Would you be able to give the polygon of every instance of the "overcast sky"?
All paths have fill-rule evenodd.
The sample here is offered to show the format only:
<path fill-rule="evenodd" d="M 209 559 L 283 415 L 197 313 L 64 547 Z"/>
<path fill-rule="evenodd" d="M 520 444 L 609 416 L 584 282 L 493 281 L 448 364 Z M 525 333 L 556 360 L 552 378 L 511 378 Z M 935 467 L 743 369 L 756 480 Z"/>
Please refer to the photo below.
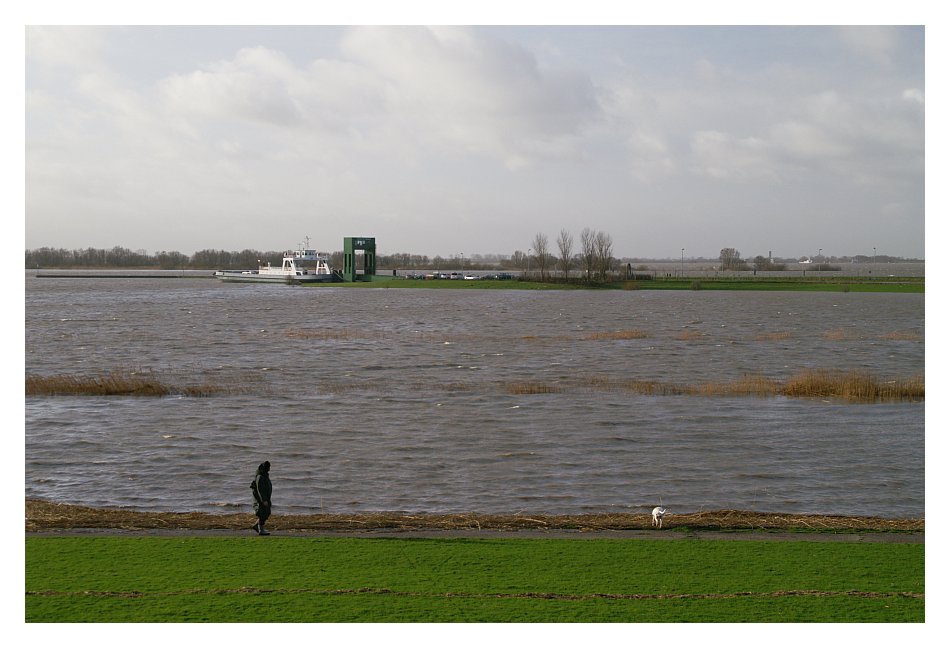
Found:
<path fill-rule="evenodd" d="M 562 228 L 578 237 L 585 226 L 612 235 L 616 257 L 716 257 L 723 246 L 737 248 L 745 257 L 871 254 L 924 258 L 924 29 L 920 27 L 482 27 L 478 28 L 368 27 L 26 27 L 25 247 L 127 247 L 134 250 L 289 249 L 308 238 L 320 250 L 340 250 L 343 236 L 376 236 L 378 251 L 450 256 L 527 251 L 539 231 L 553 242 Z"/>

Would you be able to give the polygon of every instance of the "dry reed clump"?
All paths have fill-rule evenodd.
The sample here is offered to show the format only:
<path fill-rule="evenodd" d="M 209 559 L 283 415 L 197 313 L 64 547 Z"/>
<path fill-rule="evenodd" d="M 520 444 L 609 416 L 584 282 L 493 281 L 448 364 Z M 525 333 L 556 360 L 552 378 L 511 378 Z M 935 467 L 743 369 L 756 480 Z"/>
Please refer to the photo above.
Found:
<path fill-rule="evenodd" d="M 678 332 L 674 335 L 674 339 L 682 341 L 691 341 L 701 339 L 706 336 L 702 332 L 690 329 L 685 329 Z"/>
<path fill-rule="evenodd" d="M 785 396 L 817 398 L 839 398 L 847 400 L 864 402 L 905 400 L 912 401 L 922 401 L 924 397 L 924 384 L 922 375 L 907 379 L 881 380 L 866 372 L 856 371 L 822 370 L 807 370 L 793 376 L 787 381 L 782 392 Z"/>
<path fill-rule="evenodd" d="M 208 383 L 172 385 L 150 371 L 142 372 L 116 370 L 99 376 L 78 375 L 26 376 L 25 392 L 27 396 L 46 396 L 69 395 L 102 396 L 160 396 L 178 395 L 194 397 L 202 397 L 231 392 L 233 388 Z"/>
<path fill-rule="evenodd" d="M 780 341 L 792 338 L 791 332 L 787 331 L 782 331 L 780 332 L 772 332 L 760 333 L 755 336 L 755 341 Z"/>
<path fill-rule="evenodd" d="M 583 337 L 584 340 L 621 340 L 640 339 L 649 337 L 648 333 L 640 329 L 631 329 L 622 331 L 600 332 L 591 333 Z"/>
<path fill-rule="evenodd" d="M 680 395 L 688 393 L 688 388 L 681 385 L 651 380 L 625 380 L 617 382 L 617 387 L 622 390 L 642 395 L 654 396 L 671 395 Z"/>
<path fill-rule="evenodd" d="M 506 383 L 505 388 L 506 392 L 513 395 L 529 395 L 540 394 L 561 393 L 562 389 L 559 385 L 534 381 L 528 381 L 526 382 Z"/>
<path fill-rule="evenodd" d="M 878 336 L 880 339 L 890 341 L 912 341 L 914 342 L 921 341 L 921 336 L 912 332 L 907 332 L 895 331 Z"/>
<path fill-rule="evenodd" d="M 825 331 L 822 335 L 823 339 L 831 341 L 853 340 L 859 337 L 856 333 L 841 328 Z"/>
<path fill-rule="evenodd" d="M 766 397 L 778 395 L 782 390 L 782 385 L 779 381 L 760 375 L 745 375 L 734 381 L 714 382 L 704 383 L 691 388 L 689 393 L 702 396 L 753 396 Z"/>
<path fill-rule="evenodd" d="M 289 515 L 273 515 L 267 524 L 272 530 L 297 531 L 449 530 L 567 530 L 588 531 L 652 529 L 649 513 L 605 513 L 576 515 L 520 514 L 505 515 L 469 513 L 447 514 L 412 514 L 380 512 Z M 248 530 L 254 519 L 252 513 L 214 514 L 191 512 L 140 512 L 117 509 L 102 509 L 27 499 L 25 525 L 28 532 L 71 529 L 110 529 L 133 530 L 170 529 L 206 530 L 213 529 Z M 663 533 L 670 529 L 699 530 L 751 530 L 915 532 L 924 532 L 924 519 L 890 519 L 866 517 L 771 513 L 731 510 L 679 514 L 667 513 Z"/>

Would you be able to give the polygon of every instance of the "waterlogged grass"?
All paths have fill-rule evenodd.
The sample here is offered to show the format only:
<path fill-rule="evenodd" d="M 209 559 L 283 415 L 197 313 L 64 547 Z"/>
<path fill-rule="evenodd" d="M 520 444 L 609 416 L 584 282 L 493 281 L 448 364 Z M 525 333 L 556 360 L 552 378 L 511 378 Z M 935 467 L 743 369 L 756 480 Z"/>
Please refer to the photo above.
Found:
<path fill-rule="evenodd" d="M 641 339 L 649 337 L 649 333 L 640 329 L 629 329 L 628 330 L 601 332 L 596 332 L 588 334 L 584 336 L 584 340 L 624 340 Z"/>
<path fill-rule="evenodd" d="M 916 544 L 758 541 L 569 539 L 421 539 L 271 538 L 33 537 L 26 538 L 26 620 L 37 622 L 119 621 L 124 622 L 197 621 L 231 622 L 296 621 L 324 622 L 485 621 L 496 622 L 575 621 L 579 622 L 684 621 L 924 621 L 924 545 Z"/>
<path fill-rule="evenodd" d="M 57 375 L 49 376 L 27 375 L 25 383 L 26 396 L 75 395 L 102 396 L 161 396 L 180 395 L 192 397 L 201 397 L 233 392 L 232 388 L 221 384 L 207 383 L 177 384 L 149 371 L 139 372 L 128 370 L 117 370 L 98 375 Z"/>
<path fill-rule="evenodd" d="M 367 282 L 332 283 L 322 284 L 307 284 L 308 288 L 334 287 L 339 288 L 381 288 L 385 289 L 394 288 L 415 288 L 461 290 L 568 290 L 599 289 L 605 287 L 591 284 L 527 281 L 518 279 L 500 280 L 493 280 L 411 279 L 399 277 Z"/>
<path fill-rule="evenodd" d="M 921 277 L 761 277 L 737 278 L 733 277 L 715 278 L 660 278 L 648 280 L 629 280 L 599 283 L 574 280 L 567 282 L 511 279 L 507 280 L 480 280 L 474 281 L 443 279 L 433 280 L 409 279 L 400 277 L 368 282 L 317 284 L 307 285 L 314 288 L 338 287 L 355 288 L 400 288 L 510 290 L 747 290 L 772 291 L 925 293 L 925 280 Z"/>
<path fill-rule="evenodd" d="M 629 290 L 706 290 L 838 292 L 925 293 L 925 280 L 919 277 L 878 277 L 792 278 L 751 278 L 706 278 L 662 279 L 619 283 L 608 287 Z"/>
<path fill-rule="evenodd" d="M 751 374 L 728 380 L 691 383 L 673 383 L 650 379 L 626 379 L 613 376 L 591 375 L 550 382 L 533 380 L 503 383 L 501 388 L 506 393 L 516 395 L 574 393 L 585 390 L 606 391 L 624 391 L 640 395 L 667 396 L 744 397 L 834 398 L 859 403 L 906 401 L 919 402 L 924 400 L 925 389 L 923 376 L 901 377 L 880 377 L 864 371 L 850 370 L 809 369 L 795 374 L 785 379 Z M 234 394 L 249 390 L 254 383 L 240 381 L 196 384 L 163 380 L 147 372 L 143 374 L 113 372 L 100 376 L 26 376 L 26 396 L 82 395 L 87 396 L 153 396 L 183 395 L 193 397 Z M 639 330 L 588 335 L 585 340 L 623 340 L 640 338 L 647 334 Z M 329 381 L 322 384 L 320 389 L 327 393 L 351 393 L 355 390 L 370 387 Z M 475 390 L 478 384 L 453 382 L 440 385 L 439 389 L 452 392 Z"/>
<path fill-rule="evenodd" d="M 867 372 L 814 369 L 799 372 L 785 379 L 749 374 L 730 380 L 689 383 L 673 383 L 656 380 L 625 379 L 601 375 L 593 375 L 577 378 L 570 383 L 564 381 L 549 384 L 541 382 L 511 383 L 507 386 L 508 393 L 525 394 L 561 393 L 588 389 L 599 391 L 623 391 L 646 396 L 762 397 L 825 398 L 867 403 L 901 401 L 919 402 L 924 400 L 925 390 L 923 375 L 904 378 L 877 377 Z"/>

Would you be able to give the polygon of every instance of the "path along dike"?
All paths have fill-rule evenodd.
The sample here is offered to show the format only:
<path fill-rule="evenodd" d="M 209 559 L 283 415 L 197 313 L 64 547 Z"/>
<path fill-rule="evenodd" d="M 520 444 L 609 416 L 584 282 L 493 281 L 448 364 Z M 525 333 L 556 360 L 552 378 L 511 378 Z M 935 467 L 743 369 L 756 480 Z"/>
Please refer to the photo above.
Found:
<path fill-rule="evenodd" d="M 611 513 L 576 515 L 506 515 L 373 513 L 345 514 L 273 515 L 267 523 L 273 537 L 322 537 L 527 538 L 575 538 L 734 540 L 924 543 L 924 519 L 889 519 L 861 516 L 832 516 L 721 510 L 679 514 L 667 512 L 663 529 L 652 528 L 650 513 Z M 219 515 L 197 512 L 149 512 L 99 508 L 27 499 L 26 503 L 25 528 L 27 536 L 76 536 L 235 537 L 255 534 L 250 528 L 256 520 L 251 512 Z"/>

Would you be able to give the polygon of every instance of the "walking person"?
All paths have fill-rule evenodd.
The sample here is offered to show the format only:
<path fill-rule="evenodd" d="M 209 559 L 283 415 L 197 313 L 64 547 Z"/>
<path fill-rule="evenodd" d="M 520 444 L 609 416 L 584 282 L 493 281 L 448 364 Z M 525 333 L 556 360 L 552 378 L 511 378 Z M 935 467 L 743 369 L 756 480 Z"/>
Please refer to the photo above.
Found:
<path fill-rule="evenodd" d="M 271 512 L 271 505 L 272 485 L 269 476 L 270 464 L 268 460 L 259 465 L 254 478 L 250 486 L 254 499 L 254 508 L 258 521 L 252 528 L 261 536 L 271 535 L 265 530 L 264 526 Z"/>

